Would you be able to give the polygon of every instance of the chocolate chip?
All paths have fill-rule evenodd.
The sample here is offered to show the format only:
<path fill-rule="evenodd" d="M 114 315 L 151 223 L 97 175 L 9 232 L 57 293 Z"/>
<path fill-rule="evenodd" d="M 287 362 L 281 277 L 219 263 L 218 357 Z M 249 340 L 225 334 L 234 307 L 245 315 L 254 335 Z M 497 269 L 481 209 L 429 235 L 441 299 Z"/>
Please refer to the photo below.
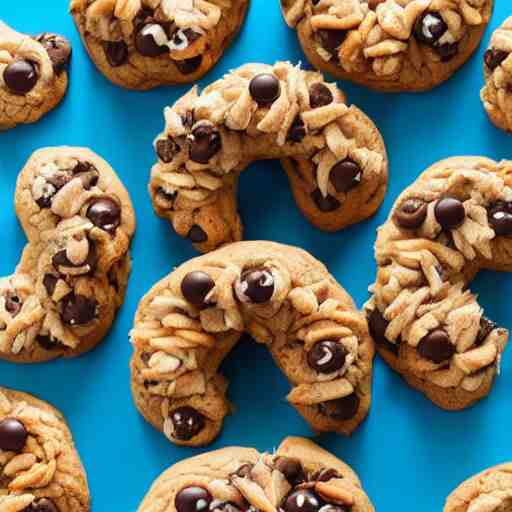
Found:
<path fill-rule="evenodd" d="M 317 372 L 327 374 L 335 372 L 341 369 L 344 365 L 348 353 L 344 346 L 340 343 L 332 341 L 320 341 L 315 343 L 308 353 L 307 356 L 308 365 Z"/>
<path fill-rule="evenodd" d="M 112 234 L 120 224 L 121 220 L 121 209 L 118 203 L 109 197 L 101 197 L 93 200 L 88 207 L 86 215 L 93 223 L 97 227 Z"/>
<path fill-rule="evenodd" d="M 253 465 L 249 463 L 248 463 L 241 465 L 234 474 L 237 476 L 244 478 L 250 476 Z"/>
<path fill-rule="evenodd" d="M 184 406 L 176 409 L 171 413 L 170 417 L 174 427 L 174 437 L 181 441 L 188 441 L 202 431 L 205 426 L 205 419 L 203 415 L 195 409 L 189 406 Z"/>
<path fill-rule="evenodd" d="M 83 186 L 86 190 L 90 190 L 94 186 L 96 186 L 99 179 L 99 173 L 95 166 L 89 162 L 79 161 L 75 166 L 72 171 L 74 177 L 78 177 L 81 181 Z"/>
<path fill-rule="evenodd" d="M 410 198 L 405 201 L 395 212 L 393 216 L 393 220 L 399 227 L 407 229 L 416 229 L 420 227 L 426 219 L 427 213 L 427 204 L 422 199 L 416 198 Z"/>
<path fill-rule="evenodd" d="M 325 213 L 334 211 L 338 209 L 342 205 L 335 197 L 328 194 L 325 198 L 318 187 L 311 193 L 311 197 L 320 211 Z"/>
<path fill-rule="evenodd" d="M 183 295 L 187 301 L 199 307 L 205 306 L 205 299 L 208 294 L 214 287 L 215 283 L 207 273 L 200 271 L 194 271 L 187 274 L 181 282 L 181 290 Z"/>
<path fill-rule="evenodd" d="M 197 486 L 190 486 L 182 489 L 176 494 L 175 501 L 175 505 L 177 512 L 205 512 L 208 510 L 209 506 L 213 499 L 211 495 L 205 488 Z"/>
<path fill-rule="evenodd" d="M 300 115 L 297 115 L 294 120 L 288 132 L 287 136 L 287 140 L 292 142 L 299 143 L 303 140 L 306 135 L 306 130 L 305 125 Z"/>
<path fill-rule="evenodd" d="M 167 192 L 161 187 L 160 187 L 156 190 L 156 194 L 161 198 L 167 202 L 170 203 L 170 208 L 172 208 L 175 200 L 176 200 L 178 193 L 178 191 L 171 192 Z"/>
<path fill-rule="evenodd" d="M 312 84 L 309 90 L 310 102 L 311 108 L 317 108 L 329 105 L 333 100 L 333 96 L 331 90 L 324 84 L 320 82 L 315 82 L 317 83 Z"/>
<path fill-rule="evenodd" d="M 194 243 L 203 243 L 207 241 L 208 237 L 205 231 L 199 225 L 195 224 L 191 228 L 188 233 L 187 238 L 191 240 Z"/>
<path fill-rule="evenodd" d="M 448 62 L 456 56 L 458 52 L 458 42 L 451 43 L 445 43 L 434 47 L 437 53 L 440 57 L 442 62 Z"/>
<path fill-rule="evenodd" d="M 512 203 L 508 203 L 500 201 L 491 205 L 488 211 L 488 221 L 490 225 L 495 232 L 497 236 L 512 236 Z"/>
<path fill-rule="evenodd" d="M 5 451 L 20 452 L 24 449 L 28 436 L 27 430 L 22 422 L 13 418 L 6 418 L 0 422 L 0 450 Z"/>
<path fill-rule="evenodd" d="M 180 73 L 184 75 L 188 75 L 193 73 L 197 71 L 200 67 L 202 63 L 203 58 L 201 54 L 196 56 L 191 58 L 180 60 L 175 60 L 174 62 Z"/>
<path fill-rule="evenodd" d="M 420 42 L 432 46 L 443 36 L 448 29 L 448 27 L 441 15 L 436 12 L 424 12 L 418 19 L 414 28 L 414 37 Z"/>
<path fill-rule="evenodd" d="M 324 468 L 316 473 L 312 476 L 312 480 L 324 482 L 326 482 L 332 479 L 337 479 L 342 478 L 342 476 L 336 469 L 332 468 Z"/>
<path fill-rule="evenodd" d="M 37 343 L 41 346 L 44 350 L 51 351 L 63 348 L 65 346 L 57 340 L 53 340 L 49 335 L 45 335 L 39 334 L 36 338 Z"/>
<path fill-rule="evenodd" d="M 476 340 L 476 345 L 481 345 L 485 341 L 487 337 L 493 330 L 497 328 L 496 323 L 487 318 L 482 316 L 480 320 L 480 325 Z"/>
<path fill-rule="evenodd" d="M 259 106 L 267 106 L 277 100 L 281 93 L 281 88 L 279 80 L 273 74 L 263 73 L 253 77 L 249 85 L 249 90 L 252 98 L 257 102 Z"/>
<path fill-rule="evenodd" d="M 253 269 L 244 271 L 241 276 L 239 281 L 235 285 L 237 297 L 243 302 L 251 302 L 257 304 L 262 304 L 270 301 L 273 295 L 275 288 L 274 278 L 270 270 L 262 268 L 263 269 Z"/>
<path fill-rule="evenodd" d="M 94 244 L 91 241 L 89 248 L 89 252 L 85 260 L 79 264 L 75 264 L 70 261 L 67 256 L 66 250 L 59 251 L 54 255 L 52 259 L 52 263 L 56 270 L 59 270 L 59 267 L 63 267 L 76 268 L 81 267 L 85 265 L 89 265 L 89 273 L 94 271 L 97 261 L 97 255 Z"/>
<path fill-rule="evenodd" d="M 336 191 L 345 193 L 359 184 L 362 176 L 362 170 L 358 164 L 349 158 L 348 158 L 340 162 L 339 162 L 331 169 L 329 178 Z"/>
<path fill-rule="evenodd" d="M 281 456 L 276 459 L 275 464 L 275 468 L 279 471 L 284 475 L 286 479 L 293 487 L 302 483 L 307 480 L 303 467 L 301 463 L 298 459 L 287 457 Z"/>
<path fill-rule="evenodd" d="M 437 364 L 439 364 L 450 359 L 455 354 L 455 345 L 450 340 L 449 336 L 445 330 L 441 329 L 435 329 L 422 338 L 417 348 L 419 355 L 424 358 Z"/>
<path fill-rule="evenodd" d="M 49 297 L 52 297 L 55 290 L 56 285 L 58 281 L 58 277 L 55 276 L 51 274 L 46 274 L 43 278 L 43 284 Z"/>
<path fill-rule="evenodd" d="M 322 500 L 313 491 L 306 489 L 301 489 L 293 492 L 285 499 L 282 507 L 285 512 L 318 512 L 322 505 Z"/>
<path fill-rule="evenodd" d="M 370 334 L 376 344 L 388 350 L 394 354 L 398 355 L 400 342 L 398 340 L 394 343 L 390 342 L 385 336 L 386 329 L 389 323 L 383 316 L 377 308 L 374 308 L 368 316 L 368 322 Z"/>
<path fill-rule="evenodd" d="M 63 37 L 59 35 L 51 33 L 42 33 L 34 38 L 43 45 L 52 63 L 55 72 L 60 73 L 65 69 L 69 61 L 71 54 L 71 47 L 68 41 Z"/>
<path fill-rule="evenodd" d="M 327 401 L 320 404 L 320 409 L 323 414 L 335 420 L 344 421 L 351 419 L 357 414 L 360 403 L 359 397 L 354 393 L 342 398 Z"/>
<path fill-rule="evenodd" d="M 59 510 L 52 500 L 45 498 L 35 499 L 23 512 L 59 512 Z"/>
<path fill-rule="evenodd" d="M 6 310 L 10 313 L 12 317 L 15 317 L 20 311 L 22 307 L 22 303 L 19 297 L 13 293 L 8 293 L 5 297 L 5 306 Z"/>
<path fill-rule="evenodd" d="M 156 152 L 159 158 L 165 163 L 171 162 L 175 155 L 179 153 L 180 149 L 179 145 L 171 138 L 169 137 L 165 139 L 159 139 L 156 143 Z"/>
<path fill-rule="evenodd" d="M 323 29 L 316 32 L 319 39 L 321 46 L 329 53 L 333 56 L 337 56 L 338 50 L 345 38 L 347 32 L 344 30 L 331 30 Z"/>
<path fill-rule="evenodd" d="M 493 48 L 489 48 L 484 54 L 484 61 L 487 67 L 492 71 L 493 71 L 508 57 L 509 53 L 503 50 Z"/>
<path fill-rule="evenodd" d="M 214 155 L 219 152 L 222 146 L 222 143 L 220 135 L 217 129 L 208 124 L 201 124 L 194 129 L 190 137 L 191 142 L 190 151 L 190 158 L 195 162 L 203 164 L 207 164 Z"/>
<path fill-rule="evenodd" d="M 120 41 L 104 41 L 103 44 L 104 53 L 107 60 L 111 67 L 118 67 L 126 63 L 128 60 L 129 53 L 127 44 L 122 40 Z"/>
<path fill-rule="evenodd" d="M 462 202 L 457 199 L 451 197 L 447 197 L 437 201 L 434 209 L 434 213 L 437 221 L 444 230 L 452 230 L 457 228 L 462 225 L 465 219 L 465 210 Z"/>
<path fill-rule="evenodd" d="M 62 299 L 61 304 L 61 317 L 64 323 L 73 326 L 84 325 L 94 320 L 97 314 L 97 303 L 95 299 L 71 292 Z"/>
<path fill-rule="evenodd" d="M 149 23 L 140 28 L 135 37 L 135 47 L 140 54 L 146 57 L 157 57 L 169 51 L 169 48 L 165 45 L 160 46 L 155 39 L 154 34 L 161 31 L 165 33 L 165 29 L 160 24 L 154 23 Z"/>
<path fill-rule="evenodd" d="M 26 94 L 32 90 L 38 81 L 38 74 L 35 63 L 25 60 L 18 60 L 8 65 L 4 70 L 3 77 L 5 84 L 11 92 L 17 95 L 22 95 Z"/>

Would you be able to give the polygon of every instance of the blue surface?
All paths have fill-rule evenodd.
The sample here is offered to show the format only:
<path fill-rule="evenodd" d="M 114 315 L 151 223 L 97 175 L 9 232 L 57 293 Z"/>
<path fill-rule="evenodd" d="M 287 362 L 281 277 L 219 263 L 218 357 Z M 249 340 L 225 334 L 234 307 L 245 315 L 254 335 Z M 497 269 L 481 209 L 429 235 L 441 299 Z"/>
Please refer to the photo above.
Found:
<path fill-rule="evenodd" d="M 74 45 L 70 92 L 61 106 L 39 123 L 0 134 L 0 216 L 2 253 L 0 275 L 12 273 L 26 240 L 11 207 L 17 174 L 33 150 L 41 147 L 64 144 L 89 146 L 111 163 L 131 193 L 138 219 L 138 230 L 133 246 L 134 267 L 126 301 L 108 338 L 93 352 L 78 359 L 28 367 L 0 362 L 0 384 L 31 392 L 55 404 L 67 417 L 88 473 L 95 511 L 134 511 L 154 478 L 174 462 L 199 452 L 171 445 L 136 413 L 130 396 L 128 363 L 131 351 L 127 336 L 139 298 L 172 268 L 195 254 L 189 243 L 178 238 L 153 212 L 146 188 L 153 157 L 151 142 L 163 127 L 162 108 L 178 99 L 188 87 L 165 88 L 145 93 L 128 92 L 113 86 L 96 71 L 84 52 L 67 9 L 68 0 L 26 0 L 22 2 L 2 1 L 0 16 L 22 32 L 56 31 L 68 36 Z M 321 259 L 361 307 L 375 272 L 372 247 L 377 226 L 383 222 L 397 194 L 428 165 L 444 157 L 474 153 L 495 158 L 512 158 L 512 138 L 493 128 L 486 118 L 477 95 L 482 83 L 482 49 L 452 80 L 432 92 L 417 95 L 383 95 L 343 83 L 349 98 L 373 118 L 384 135 L 391 161 L 390 187 L 384 204 L 376 218 L 336 234 L 324 234 L 308 225 L 295 207 L 286 179 L 277 161 L 253 165 L 241 178 L 240 201 L 247 239 L 267 239 L 299 245 Z M 378 511 L 413 509 L 417 512 L 441 511 L 445 496 L 463 479 L 490 465 L 512 459 L 510 444 L 510 401 L 512 352 L 505 352 L 502 373 L 491 396 L 467 412 L 444 413 L 407 386 L 380 361 L 376 359 L 373 404 L 369 418 L 351 439 L 328 434 L 319 441 L 357 469 Z M 237 444 L 272 450 L 286 434 L 312 435 L 304 421 L 284 400 L 289 387 L 263 347 L 246 341 L 237 347 L 222 367 L 231 382 L 229 394 L 238 411 L 226 420 L 223 434 L 211 448 Z M 282 21 L 277 0 L 254 0 L 243 32 L 214 70 L 201 83 L 206 84 L 247 61 L 304 60 L 294 34 Z M 511 329 L 508 292 L 512 284 L 511 276 L 485 272 L 473 284 L 490 317 Z M 485 46 L 492 32 L 510 12 L 507 0 L 499 0 L 483 42 Z"/>

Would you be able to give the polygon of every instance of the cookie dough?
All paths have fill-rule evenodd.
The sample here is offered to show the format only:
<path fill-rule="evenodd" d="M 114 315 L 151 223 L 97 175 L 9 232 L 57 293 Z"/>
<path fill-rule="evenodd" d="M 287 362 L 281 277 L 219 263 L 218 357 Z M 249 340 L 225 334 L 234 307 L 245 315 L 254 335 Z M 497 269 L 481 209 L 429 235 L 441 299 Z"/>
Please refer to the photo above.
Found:
<path fill-rule="evenodd" d="M 466 408 L 489 393 L 499 369 L 501 355 L 508 340 L 508 332 L 485 317 L 475 295 L 466 286 L 481 268 L 512 272 L 511 246 L 512 240 L 512 161 L 496 162 L 484 157 L 455 157 L 438 162 L 427 170 L 399 196 L 386 223 L 379 228 L 375 251 L 378 268 L 376 283 L 370 288 L 374 295 L 366 306 L 370 329 L 379 353 L 391 367 L 401 374 L 411 386 L 421 391 L 438 406 L 450 410 Z"/>
<path fill-rule="evenodd" d="M 0 472 L 0 511 L 5 512 L 90 512 L 90 498 L 85 472 L 75 448 L 71 434 L 61 413 L 49 404 L 24 393 L 0 387 Z"/>
<path fill-rule="evenodd" d="M 374 508 L 364 491 L 357 475 L 348 465 L 307 439 L 295 437 L 285 438 L 275 453 L 259 453 L 254 449 L 238 447 L 229 447 L 200 455 L 175 464 L 158 478 L 140 506 L 137 512 L 195 512 L 199 511 L 240 512 L 244 510 L 270 512 L 320 512 L 373 512 Z"/>
<path fill-rule="evenodd" d="M 227 382 L 218 372 L 219 365 L 237 342 L 243 332 L 247 332 L 258 342 L 267 345 L 274 359 L 293 386 L 287 399 L 316 431 L 334 431 L 349 435 L 367 415 L 371 399 L 371 381 L 374 350 L 365 319 L 355 308 L 351 298 L 328 272 L 324 265 L 301 249 L 265 241 L 235 243 L 187 262 L 153 287 L 140 303 L 131 335 L 134 351 L 131 362 L 133 395 L 137 406 L 146 419 L 175 443 L 194 446 L 208 444 L 220 432 L 224 418 L 231 410 L 226 397 Z"/>
<path fill-rule="evenodd" d="M 71 54 L 71 48 L 69 43 L 64 37 L 50 33 L 43 33 L 32 37 L 15 31 L 0 20 L 0 130 L 6 130 L 14 127 L 19 124 L 34 123 L 59 104 L 67 91 L 68 81 L 67 67 Z"/>
<path fill-rule="evenodd" d="M 217 62 L 237 34 L 244 20 L 250 0 L 70 0 L 70 10 L 88 53 L 100 72 L 116 85 L 131 89 L 145 90 L 159 86 L 194 82 L 210 70 Z"/>
<path fill-rule="evenodd" d="M 279 62 L 274 65 L 247 64 L 209 85 L 200 95 L 196 87 L 170 107 L 165 109 L 165 130 L 156 138 L 155 147 L 158 159 L 151 172 L 150 191 L 154 207 L 158 215 L 169 220 L 178 234 L 191 240 L 202 253 L 242 238 L 242 226 L 237 211 L 236 191 L 239 173 L 255 160 L 279 158 L 288 176 L 297 205 L 310 222 L 323 230 L 334 231 L 362 220 L 373 214 L 382 202 L 387 186 L 388 161 L 382 137 L 372 121 L 355 106 L 347 104 L 344 94 L 333 84 L 326 83 L 320 74 L 303 70 L 287 62 Z"/>
<path fill-rule="evenodd" d="M 445 81 L 468 60 L 478 46 L 491 16 L 494 0 L 280 0 L 284 17 L 288 25 L 297 31 L 301 45 L 308 59 L 315 67 L 340 79 L 347 79 L 374 89 L 386 91 L 420 91 L 430 89 Z"/>
<path fill-rule="evenodd" d="M 512 463 L 505 463 L 491 468 L 471 478 L 460 485 L 448 498 L 443 512 L 506 512 L 512 509 Z"/>
<path fill-rule="evenodd" d="M 509 17 L 502 25 L 502 26 L 493 33 L 490 44 L 484 55 L 484 63 L 485 85 L 481 91 L 481 99 L 485 109 L 490 119 L 497 127 L 512 133 L 512 17 Z"/>
<path fill-rule="evenodd" d="M 108 163 L 86 148 L 59 147 L 39 150 L 33 154 L 18 177 L 15 195 L 16 212 L 28 240 L 14 275 L 0 279 L 0 358 L 16 362 L 39 362 L 61 357 L 74 357 L 91 349 L 105 336 L 113 321 L 116 311 L 123 301 L 130 268 L 129 245 L 135 226 L 134 213 L 128 193 Z"/>

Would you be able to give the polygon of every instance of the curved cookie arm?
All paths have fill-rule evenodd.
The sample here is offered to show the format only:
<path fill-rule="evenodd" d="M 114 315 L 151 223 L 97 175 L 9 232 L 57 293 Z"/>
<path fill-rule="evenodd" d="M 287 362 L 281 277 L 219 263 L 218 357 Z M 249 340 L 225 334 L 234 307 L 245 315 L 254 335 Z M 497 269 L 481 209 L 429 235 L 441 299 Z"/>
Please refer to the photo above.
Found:
<path fill-rule="evenodd" d="M 241 238 L 241 225 L 236 209 L 236 184 L 239 173 L 255 160 L 282 158 L 298 207 L 314 225 L 325 230 L 333 231 L 362 220 L 373 214 L 381 203 L 387 186 L 388 161 L 382 137 L 370 119 L 357 108 L 346 104 L 344 95 L 335 85 L 325 83 L 321 74 L 302 70 L 284 61 L 274 65 L 248 64 L 210 85 L 200 95 L 195 87 L 171 107 L 165 109 L 166 129 L 155 140 L 155 149 L 159 159 L 153 167 L 149 187 L 154 207 L 159 215 L 169 220 L 179 235 L 191 239 L 196 248 L 204 252 Z M 270 99 L 263 100 L 267 93 Z"/>
<path fill-rule="evenodd" d="M 19 512 L 31 510 L 57 510 L 61 512 L 90 512 L 90 499 L 85 471 L 75 449 L 71 434 L 61 414 L 50 405 L 27 394 L 0 387 L 0 430 L 2 434 L 0 450 L 0 468 L 2 472 L 2 479 L 0 483 L 0 510 Z"/>
<path fill-rule="evenodd" d="M 134 213 L 128 193 L 107 162 L 85 148 L 58 147 L 42 149 L 33 154 L 18 177 L 15 195 L 16 213 L 29 240 L 14 274 L 0 280 L 0 357 L 16 362 L 40 362 L 62 356 L 73 357 L 91 349 L 105 336 L 111 325 L 116 311 L 123 301 L 130 268 L 129 245 L 135 229 Z"/>
<path fill-rule="evenodd" d="M 66 92 L 68 83 L 67 65 L 71 55 L 71 48 L 68 41 L 64 38 L 55 34 L 45 33 L 33 37 L 16 32 L 0 20 L 0 131 L 12 128 L 19 124 L 35 122 L 59 104 Z"/>
<path fill-rule="evenodd" d="M 250 0 L 70 0 L 70 10 L 88 53 L 99 70 L 114 84 L 131 89 L 144 90 L 159 86 L 194 82 L 204 75 L 215 65 L 238 32 L 244 20 Z"/>
<path fill-rule="evenodd" d="M 320 2 L 313 0 L 280 0 L 284 18 L 289 26 L 297 30 L 301 45 L 308 59 L 316 68 L 329 73 L 338 78 L 347 79 L 375 89 L 387 91 L 418 91 L 430 89 L 448 79 L 472 54 L 479 44 L 492 12 L 493 0 L 472 1 L 460 0 L 328 0 Z"/>
<path fill-rule="evenodd" d="M 512 133 L 512 17 L 509 17 L 493 34 L 489 46 L 484 55 L 484 64 L 485 84 L 481 91 L 481 99 L 485 109 L 490 119 L 497 127 Z"/>
<path fill-rule="evenodd" d="M 324 266 L 305 252 L 293 247 L 261 241 L 236 243 L 185 263 L 154 287 L 140 302 L 131 336 L 134 352 L 131 363 L 134 400 L 143 416 L 175 443 L 195 446 L 209 443 L 216 437 L 230 408 L 225 395 L 227 383 L 217 372 L 220 364 L 244 331 L 267 346 L 293 387 L 287 399 L 305 418 L 315 430 L 350 434 L 367 415 L 370 404 L 373 347 L 364 318 L 357 312 L 350 298 L 328 273 Z"/>
<path fill-rule="evenodd" d="M 387 221 L 379 230 L 375 250 L 378 267 L 377 279 L 372 288 L 373 296 L 366 306 L 372 335 L 383 358 L 413 386 L 423 392 L 440 407 L 453 410 L 465 408 L 488 394 L 499 369 L 500 358 L 508 339 L 508 331 L 498 327 L 484 316 L 476 296 L 465 288 L 480 268 L 507 270 L 512 269 L 509 249 L 512 232 L 512 213 L 511 162 L 497 163 L 489 159 L 476 157 L 457 157 L 438 162 L 426 171 L 399 196 Z"/>
<path fill-rule="evenodd" d="M 313 507 L 332 506 L 357 512 L 373 512 L 374 508 L 362 488 L 357 476 L 349 466 L 307 439 L 295 437 L 285 439 L 275 453 L 259 453 L 255 450 L 238 447 L 225 448 L 190 458 L 171 467 L 156 480 L 140 506 L 137 512 L 186 512 L 185 504 L 194 504 L 194 500 L 203 499 L 209 511 L 222 511 L 228 506 L 232 512 L 250 509 L 274 512 L 282 509 L 286 512 L 293 510 L 294 501 L 310 500 Z"/>

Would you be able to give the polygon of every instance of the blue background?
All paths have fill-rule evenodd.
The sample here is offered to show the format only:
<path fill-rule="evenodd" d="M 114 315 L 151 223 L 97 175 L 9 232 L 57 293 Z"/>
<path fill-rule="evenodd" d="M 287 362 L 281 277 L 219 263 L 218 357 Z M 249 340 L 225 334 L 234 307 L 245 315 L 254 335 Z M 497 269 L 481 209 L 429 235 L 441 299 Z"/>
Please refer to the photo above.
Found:
<path fill-rule="evenodd" d="M 0 363 L 0 384 L 31 392 L 53 403 L 67 416 L 88 474 L 95 511 L 134 511 L 152 482 L 168 466 L 199 451 L 176 447 L 143 421 L 134 408 L 130 395 L 128 363 L 131 352 L 127 337 L 139 299 L 154 283 L 195 253 L 189 243 L 180 239 L 154 214 L 146 190 L 150 168 L 155 158 L 150 144 L 163 125 L 162 109 L 180 97 L 189 87 L 164 88 L 144 93 L 125 91 L 110 84 L 91 64 L 81 45 L 67 8 L 68 0 L 28 0 L 1 2 L 0 16 L 18 30 L 29 33 L 52 31 L 66 35 L 74 45 L 70 90 L 62 105 L 39 123 L 0 133 L 0 216 L 2 253 L 0 275 L 12 274 L 26 240 L 12 208 L 16 176 L 34 149 L 63 144 L 89 146 L 112 164 L 132 195 L 138 219 L 138 230 L 133 246 L 134 266 L 126 301 L 109 336 L 95 351 L 78 359 L 33 366 Z M 490 126 L 478 99 L 482 80 L 482 54 L 492 31 L 510 14 L 507 0 L 499 0 L 480 51 L 454 78 L 432 92 L 415 95 L 381 95 L 350 84 L 341 84 L 351 100 L 371 116 L 383 133 L 391 160 L 390 188 L 380 212 L 373 219 L 336 234 L 325 234 L 311 227 L 299 214 L 278 161 L 255 164 L 242 176 L 240 190 L 241 213 L 246 225 L 246 239 L 267 239 L 299 245 L 326 263 L 335 276 L 362 307 L 375 272 L 372 248 L 377 227 L 383 222 L 397 194 L 432 162 L 451 155 L 478 154 L 500 159 L 512 156 L 512 138 Z M 325 434 L 318 441 L 351 464 L 358 472 L 378 511 L 413 509 L 417 512 L 440 511 L 448 493 L 465 478 L 491 465 L 512 459 L 510 443 L 512 352 L 504 355 L 502 373 L 491 396 L 472 409 L 456 413 L 443 412 L 407 386 L 377 358 L 375 367 L 374 396 L 370 417 L 350 439 Z M 289 388 L 264 347 L 244 340 L 222 366 L 231 383 L 229 394 L 238 411 L 227 419 L 222 435 L 210 448 L 238 444 L 271 450 L 288 434 L 312 436 L 305 421 L 283 400 Z M 205 85 L 229 70 L 250 61 L 305 60 L 293 32 L 283 23 L 277 0 L 252 0 L 249 16 L 241 34 L 214 70 L 200 82 Z M 511 328 L 509 299 L 512 277 L 483 271 L 473 285 L 490 317 Z"/>

